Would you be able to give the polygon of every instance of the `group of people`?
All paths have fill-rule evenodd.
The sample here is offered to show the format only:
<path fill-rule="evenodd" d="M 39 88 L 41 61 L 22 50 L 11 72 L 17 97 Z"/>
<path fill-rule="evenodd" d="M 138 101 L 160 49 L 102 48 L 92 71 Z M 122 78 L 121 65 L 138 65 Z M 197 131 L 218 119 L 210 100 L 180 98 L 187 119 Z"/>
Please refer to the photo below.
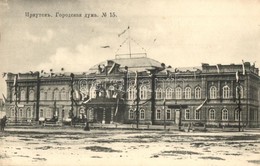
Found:
<path fill-rule="evenodd" d="M 7 117 L 5 115 L 1 120 L 0 125 L 1 123 L 1 131 L 4 131 L 5 125 L 6 127 Z"/>

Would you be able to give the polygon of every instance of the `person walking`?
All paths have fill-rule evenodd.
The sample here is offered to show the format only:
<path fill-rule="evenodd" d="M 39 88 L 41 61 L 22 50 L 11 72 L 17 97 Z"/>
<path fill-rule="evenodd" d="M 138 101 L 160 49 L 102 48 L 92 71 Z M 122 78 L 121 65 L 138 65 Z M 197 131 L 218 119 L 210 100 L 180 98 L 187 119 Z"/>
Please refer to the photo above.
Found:
<path fill-rule="evenodd" d="M 1 131 L 4 131 L 5 126 L 6 126 L 7 117 L 5 115 L 1 120 Z"/>

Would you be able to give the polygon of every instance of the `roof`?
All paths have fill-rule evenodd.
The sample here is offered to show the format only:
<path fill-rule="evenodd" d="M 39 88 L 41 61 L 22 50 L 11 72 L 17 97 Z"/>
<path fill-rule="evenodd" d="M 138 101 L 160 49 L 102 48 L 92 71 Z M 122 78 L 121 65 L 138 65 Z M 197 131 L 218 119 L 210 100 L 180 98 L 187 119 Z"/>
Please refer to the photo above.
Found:
<path fill-rule="evenodd" d="M 105 64 L 106 66 L 107 61 L 112 61 L 120 65 L 120 68 L 125 68 L 126 65 L 128 68 L 133 70 L 133 69 L 137 71 L 158 68 L 162 68 L 161 63 L 153 59 L 145 57 L 136 57 L 134 58 L 125 58 L 115 59 L 104 61 L 90 68 L 89 70 L 98 70 L 98 66 L 101 65 Z"/>

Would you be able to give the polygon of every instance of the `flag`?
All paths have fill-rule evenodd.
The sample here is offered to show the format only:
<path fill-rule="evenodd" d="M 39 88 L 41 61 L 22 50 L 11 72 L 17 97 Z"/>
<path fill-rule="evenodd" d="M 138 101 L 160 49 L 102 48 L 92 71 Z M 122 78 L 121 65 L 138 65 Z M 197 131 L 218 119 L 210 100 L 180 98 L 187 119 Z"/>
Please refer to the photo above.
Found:
<path fill-rule="evenodd" d="M 112 67 L 109 69 L 108 74 L 110 74 L 113 70 L 115 67 L 116 63 L 113 63 Z"/>
<path fill-rule="evenodd" d="M 242 67 L 243 75 L 245 75 L 245 70 L 244 61 L 242 59 Z"/>
<path fill-rule="evenodd" d="M 125 33 L 128 32 L 126 31 L 130 29 L 129 25 L 128 28 L 124 30 L 124 31 L 119 34 L 118 33 L 118 37 L 119 37 Z"/>
<path fill-rule="evenodd" d="M 220 73 L 219 67 L 217 63 L 216 68 L 217 66 L 217 72 Z"/>
<path fill-rule="evenodd" d="M 236 82 L 239 82 L 239 72 L 237 70 L 236 75 Z"/>
<path fill-rule="evenodd" d="M 202 104 L 201 104 L 195 109 L 196 111 L 201 109 L 206 102 L 207 101 L 207 97 Z"/>
<path fill-rule="evenodd" d="M 115 117 L 117 115 L 119 104 L 119 97 L 117 100 L 117 104 L 115 112 Z"/>

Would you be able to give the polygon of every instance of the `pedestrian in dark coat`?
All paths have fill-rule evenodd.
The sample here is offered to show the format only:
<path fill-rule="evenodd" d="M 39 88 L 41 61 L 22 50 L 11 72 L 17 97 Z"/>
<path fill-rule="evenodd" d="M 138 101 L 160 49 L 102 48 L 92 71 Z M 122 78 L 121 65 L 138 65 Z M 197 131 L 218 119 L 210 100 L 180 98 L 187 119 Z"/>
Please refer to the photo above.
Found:
<path fill-rule="evenodd" d="M 6 126 L 7 117 L 5 115 L 1 120 L 1 131 L 4 131 L 5 126 Z"/>

